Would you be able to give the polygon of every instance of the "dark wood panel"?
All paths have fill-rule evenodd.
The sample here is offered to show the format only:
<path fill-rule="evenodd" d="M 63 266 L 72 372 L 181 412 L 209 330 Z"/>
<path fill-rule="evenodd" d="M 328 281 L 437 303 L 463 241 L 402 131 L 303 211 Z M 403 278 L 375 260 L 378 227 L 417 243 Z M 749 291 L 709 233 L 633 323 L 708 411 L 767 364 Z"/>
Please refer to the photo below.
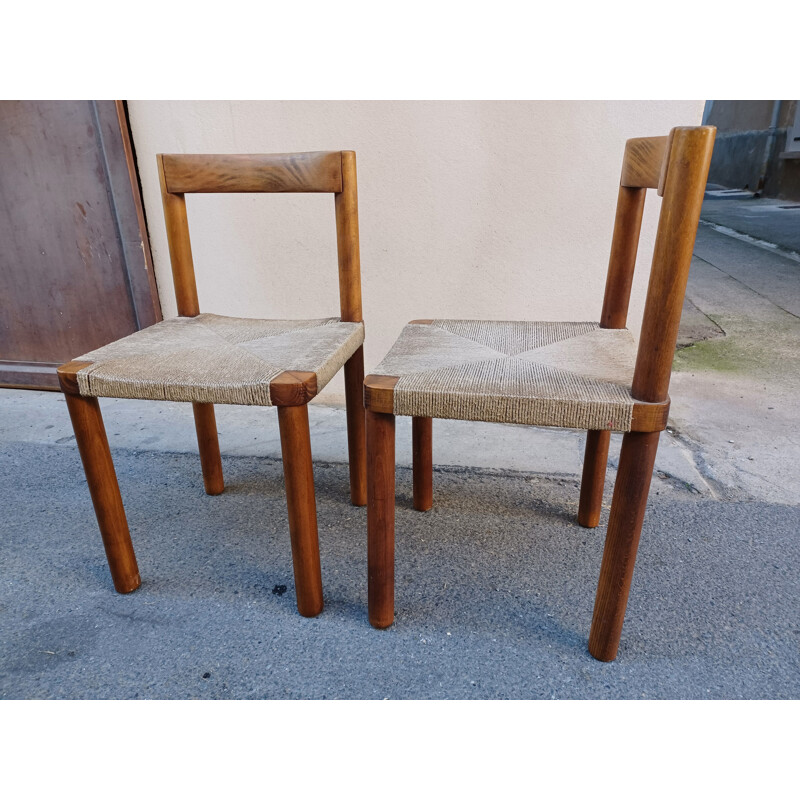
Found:
<path fill-rule="evenodd" d="M 132 152 L 128 160 L 120 119 L 122 108 L 113 101 L 0 101 L 0 332 L 0 385 L 58 387 L 53 366 L 155 322 L 160 318 L 146 237 L 142 237 L 143 216 L 137 215 L 138 185 L 131 185 Z M 19 380 L 22 373 L 31 380 Z"/>

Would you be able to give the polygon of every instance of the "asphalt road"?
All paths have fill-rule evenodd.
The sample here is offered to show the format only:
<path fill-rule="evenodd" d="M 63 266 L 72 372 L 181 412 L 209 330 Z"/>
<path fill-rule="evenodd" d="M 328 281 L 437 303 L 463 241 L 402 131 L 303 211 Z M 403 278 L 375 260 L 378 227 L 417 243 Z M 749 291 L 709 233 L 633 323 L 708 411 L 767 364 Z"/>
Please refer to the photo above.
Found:
<path fill-rule="evenodd" d="M 655 477 L 618 661 L 605 665 L 590 658 L 586 646 L 607 515 L 593 532 L 576 525 L 576 483 L 527 473 L 447 468 L 436 469 L 434 510 L 423 515 L 410 508 L 410 470 L 398 469 L 397 621 L 391 630 L 373 631 L 366 620 L 365 510 L 349 506 L 345 464 L 315 465 L 326 609 L 313 621 L 296 613 L 280 461 L 269 459 L 224 457 L 228 490 L 218 498 L 204 496 L 196 455 L 116 450 L 115 459 L 143 579 L 142 588 L 127 597 L 114 594 L 76 448 L 16 442 L 0 445 L 0 541 L 3 569 L 0 579 L 0 698 L 800 698 L 800 515 L 796 506 L 714 500 L 697 496 L 679 482 Z"/>

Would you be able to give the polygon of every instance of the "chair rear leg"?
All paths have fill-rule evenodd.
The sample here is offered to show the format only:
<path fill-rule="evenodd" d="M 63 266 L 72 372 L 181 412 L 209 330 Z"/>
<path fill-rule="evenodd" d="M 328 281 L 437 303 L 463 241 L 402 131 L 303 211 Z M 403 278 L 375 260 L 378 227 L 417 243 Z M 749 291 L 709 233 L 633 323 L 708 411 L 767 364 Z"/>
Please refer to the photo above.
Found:
<path fill-rule="evenodd" d="M 426 511 L 431 509 L 433 500 L 432 491 L 433 468 L 432 453 L 432 417 L 413 417 L 412 422 L 413 478 L 413 503 L 415 510 Z"/>
<path fill-rule="evenodd" d="M 363 347 L 360 347 L 345 364 L 344 368 L 350 479 L 351 503 L 356 506 L 367 505 L 365 425 L 363 394 L 364 374 Z"/>
<path fill-rule="evenodd" d="M 298 611 L 302 616 L 311 617 L 317 616 L 323 609 L 323 597 L 317 523 L 314 483 L 307 405 L 278 407 L 278 413 L 282 453 Z"/>
<path fill-rule="evenodd" d="M 213 403 L 192 403 L 205 490 L 208 495 L 217 495 L 222 493 L 224 489 L 224 482 L 214 409 Z"/>
<path fill-rule="evenodd" d="M 589 641 L 589 652 L 600 661 L 612 661 L 616 658 L 646 506 L 659 438 L 659 432 L 647 433 L 628 433 L 624 434 L 601 568 Z"/>
<path fill-rule="evenodd" d="M 587 433 L 578 515 L 578 521 L 580 525 L 589 528 L 598 527 L 601 513 L 610 438 L 610 431 L 604 430 L 591 430 Z"/>
<path fill-rule="evenodd" d="M 115 589 L 120 593 L 129 593 L 138 588 L 141 582 L 138 568 L 98 401 L 94 398 L 64 393 L 93 503 Z"/>
<path fill-rule="evenodd" d="M 394 552 L 395 492 L 395 415 L 366 411 L 368 504 L 367 511 L 368 543 L 368 603 L 370 623 L 377 628 L 385 628 L 391 625 L 394 619 Z"/>

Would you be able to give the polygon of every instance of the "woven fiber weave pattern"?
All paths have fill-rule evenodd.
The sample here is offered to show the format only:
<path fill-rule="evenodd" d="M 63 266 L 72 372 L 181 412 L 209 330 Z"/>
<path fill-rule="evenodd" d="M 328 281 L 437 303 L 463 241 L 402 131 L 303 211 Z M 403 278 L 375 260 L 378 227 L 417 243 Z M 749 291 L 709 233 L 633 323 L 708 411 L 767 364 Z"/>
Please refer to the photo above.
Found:
<path fill-rule="evenodd" d="M 336 318 L 305 320 L 264 320 L 228 317 L 211 314 L 201 314 L 195 317 L 179 317 L 163 321 L 82 356 L 77 360 L 94 362 L 76 373 L 80 394 L 86 396 L 128 398 L 245 405 L 271 405 L 270 382 L 283 371 L 306 371 L 316 373 L 318 391 L 323 388 L 364 341 L 364 323 L 342 322 Z"/>
<path fill-rule="evenodd" d="M 395 415 L 444 418 L 598 430 L 631 431 L 634 400 L 630 391 L 636 354 L 634 339 L 628 330 L 601 329 L 597 322 L 515 322 L 460 320 L 433 320 L 431 324 L 408 324 L 388 354 L 372 374 L 400 377 L 392 393 Z"/>

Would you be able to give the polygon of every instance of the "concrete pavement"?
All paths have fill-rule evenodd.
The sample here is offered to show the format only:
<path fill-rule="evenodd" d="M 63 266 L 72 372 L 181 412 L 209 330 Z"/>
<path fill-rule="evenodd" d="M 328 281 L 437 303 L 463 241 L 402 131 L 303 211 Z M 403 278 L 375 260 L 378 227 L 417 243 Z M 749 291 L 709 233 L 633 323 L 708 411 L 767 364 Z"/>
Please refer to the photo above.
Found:
<path fill-rule="evenodd" d="M 3 572 L 0 583 L 0 698 L 800 698 L 800 593 L 796 592 L 800 553 L 796 508 L 760 502 L 717 502 L 661 479 L 654 481 L 618 660 L 611 665 L 594 661 L 586 647 L 608 512 L 595 530 L 576 525 L 577 483 L 529 473 L 446 468 L 435 471 L 435 508 L 424 515 L 411 509 L 411 470 L 398 469 L 396 623 L 384 632 L 371 629 L 366 618 L 365 510 L 349 506 L 347 466 L 317 463 L 315 473 L 326 608 L 317 619 L 303 619 L 296 612 L 281 463 L 267 458 L 224 457 L 228 490 L 217 498 L 204 495 L 196 455 L 116 449 L 115 460 L 143 580 L 140 590 L 122 597 L 113 590 L 77 453 L 74 447 L 26 443 L 0 444 L 0 480 L 3 486 Z"/>

